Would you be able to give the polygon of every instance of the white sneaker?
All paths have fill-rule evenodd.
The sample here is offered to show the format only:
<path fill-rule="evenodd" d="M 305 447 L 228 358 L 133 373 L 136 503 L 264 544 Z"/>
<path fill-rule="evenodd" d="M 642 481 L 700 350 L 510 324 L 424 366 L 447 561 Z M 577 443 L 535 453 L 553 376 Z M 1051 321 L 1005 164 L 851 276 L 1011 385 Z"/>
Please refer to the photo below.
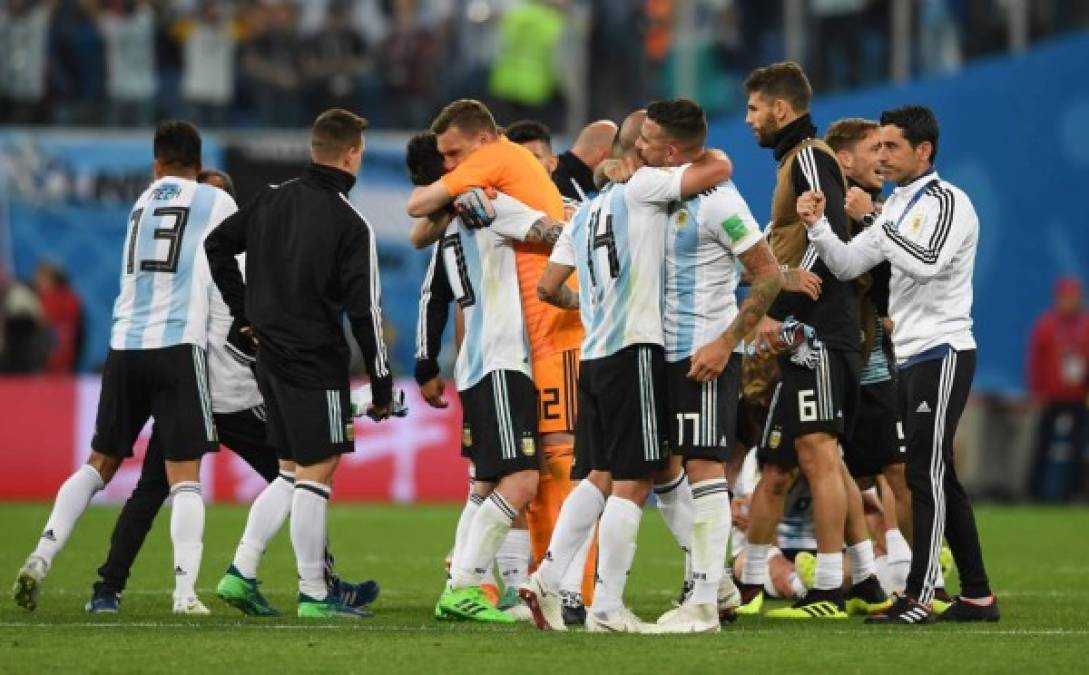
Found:
<path fill-rule="evenodd" d="M 519 587 L 518 593 L 524 604 L 531 614 L 532 621 L 540 630 L 567 631 L 563 618 L 561 601 L 558 593 L 546 592 L 537 574 L 533 573 L 526 582 Z"/>
<path fill-rule="evenodd" d="M 524 602 L 519 602 L 519 603 L 503 611 L 506 614 L 519 622 L 524 622 L 533 623 L 534 621 L 532 612 Z"/>
<path fill-rule="evenodd" d="M 588 608 L 585 625 L 587 632 L 604 633 L 630 633 L 651 634 L 662 633 L 661 629 L 655 624 L 649 624 L 644 622 L 628 608 L 624 607 L 610 612 L 602 612 L 596 611 L 592 608 Z"/>
<path fill-rule="evenodd" d="M 736 610 L 741 606 L 741 594 L 734 581 L 732 575 L 724 573 L 720 580 L 717 595 L 717 609 L 720 620 L 732 621 L 736 619 Z"/>
<path fill-rule="evenodd" d="M 709 604 L 688 604 L 665 612 L 657 621 L 657 625 L 662 633 L 717 633 L 721 631 L 718 611 L 715 605 Z"/>
<path fill-rule="evenodd" d="M 29 610 L 35 610 L 42 585 L 48 571 L 48 564 L 41 556 L 31 555 L 27 559 L 23 566 L 18 573 L 12 589 L 12 595 L 17 605 Z"/>
<path fill-rule="evenodd" d="M 195 596 L 191 596 L 186 598 L 174 598 L 173 614 L 201 616 L 208 615 L 212 612 Z"/>

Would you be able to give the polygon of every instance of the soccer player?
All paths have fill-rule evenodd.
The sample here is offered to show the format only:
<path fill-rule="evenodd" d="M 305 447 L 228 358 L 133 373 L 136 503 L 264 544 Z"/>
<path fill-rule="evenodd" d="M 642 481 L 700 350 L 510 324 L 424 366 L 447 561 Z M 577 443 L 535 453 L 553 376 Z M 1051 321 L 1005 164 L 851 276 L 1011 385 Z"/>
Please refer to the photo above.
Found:
<path fill-rule="evenodd" d="M 731 166 L 723 154 L 707 151 L 686 168 L 670 169 L 641 168 L 625 183 L 612 183 L 581 208 L 558 241 L 539 285 L 540 297 L 561 307 L 579 308 L 586 331 L 579 380 L 579 408 L 576 470 L 590 471 L 566 501 L 545 561 L 520 592 L 540 629 L 563 629 L 556 592 L 563 573 L 600 516 L 598 581 L 592 607 L 587 611 L 586 628 L 596 632 L 644 632 L 652 630 L 623 605 L 623 592 L 634 556 L 642 506 L 651 490 L 654 478 L 669 467 L 661 310 L 663 258 L 668 205 L 728 179 Z M 628 167 L 639 166 L 634 144 L 645 115 L 641 110 L 624 121 L 616 152 Z M 579 294 L 563 284 L 578 269 Z"/>
<path fill-rule="evenodd" d="M 672 632 L 713 632 L 719 630 L 718 596 L 726 561 L 731 522 L 730 507 L 724 464 L 729 449 L 734 446 L 740 385 L 740 353 L 734 353 L 770 307 L 784 281 L 777 262 L 745 202 L 731 181 L 726 181 L 671 208 L 666 232 L 664 302 L 665 372 L 671 449 L 684 458 L 694 504 L 691 541 L 694 589 L 681 605 L 660 617 L 657 623 Z M 703 155 L 707 131 L 705 112 L 694 102 L 685 98 L 651 103 L 636 146 L 641 160 L 649 167 L 682 166 Z M 739 278 L 737 261 L 752 275 L 751 290 L 739 311 L 735 296 Z M 730 595 L 738 594 L 731 581 L 726 585 Z"/>
<path fill-rule="evenodd" d="M 473 459 L 475 494 L 483 498 L 462 541 L 456 544 L 451 566 L 451 580 L 436 608 L 436 617 L 508 623 L 515 619 L 487 603 L 479 586 L 518 514 L 530 503 L 538 487 L 537 393 L 530 375 L 528 349 L 517 286 L 509 282 L 515 274 L 514 241 L 554 243 L 563 224 L 501 193 L 491 202 L 478 191 L 470 191 L 458 199 L 459 208 L 495 210 L 488 228 L 469 229 L 463 216 L 451 222 L 432 256 L 421 297 L 417 341 L 416 377 L 423 396 L 433 407 L 446 407 L 437 359 L 450 303 L 456 301 L 464 312 L 466 329 L 455 365 L 455 381 L 463 406 L 463 450 Z M 418 161 L 409 156 L 410 166 Z"/>
<path fill-rule="evenodd" d="M 332 479 L 341 454 L 355 450 L 348 377 L 349 351 L 340 320 L 346 314 L 362 352 L 374 399 L 366 415 L 379 422 L 392 411 L 392 382 L 382 331 L 378 262 L 373 230 L 347 197 L 359 171 L 365 149 L 365 119 L 336 107 L 317 116 L 311 131 L 311 162 L 299 177 L 265 191 L 213 231 L 204 245 L 214 279 L 242 335 L 252 336 L 257 344 L 256 375 L 268 417 L 268 443 L 296 467 L 291 508 L 291 535 L 299 576 L 298 616 L 306 618 L 357 617 L 366 614 L 330 592 L 323 573 L 328 509 Z M 245 283 L 235 256 L 247 252 Z"/>
<path fill-rule="evenodd" d="M 173 119 L 159 124 L 154 137 L 154 182 L 143 192 L 130 213 L 121 261 L 120 292 L 114 306 L 113 321 L 90 457 L 61 487 L 39 543 L 18 574 L 12 591 L 17 604 L 33 611 L 37 604 L 42 582 L 93 496 L 113 477 L 124 458 L 132 455 L 133 445 L 145 423 L 153 417 L 159 433 L 170 494 L 174 497 L 171 518 L 175 582 L 173 612 L 184 614 L 208 614 L 208 610 L 196 596 L 195 585 L 201 559 L 204 509 L 199 478 L 200 457 L 218 446 L 208 388 L 205 350 L 209 295 L 207 259 L 198 253 L 203 239 L 220 221 L 235 211 L 235 202 L 225 192 L 194 181 L 201 168 L 201 138 L 193 124 Z"/>
<path fill-rule="evenodd" d="M 594 181 L 594 173 L 598 166 L 610 156 L 615 138 L 618 131 L 616 124 L 610 120 L 597 120 L 589 124 L 582 129 L 570 149 L 556 156 L 555 167 L 551 170 L 553 180 L 563 197 L 573 201 L 584 202 L 597 191 Z"/>
<path fill-rule="evenodd" d="M 912 562 L 905 592 L 884 615 L 866 620 L 895 625 L 930 623 L 934 618 L 931 609 L 938 574 L 943 535 L 947 537 L 961 577 L 961 593 L 939 617 L 951 621 L 997 621 L 1000 617 L 996 598 L 989 586 L 971 504 L 955 472 L 953 456 L 956 427 L 968 397 L 975 366 L 975 341 L 971 330 L 972 278 L 980 224 L 970 199 L 962 190 L 939 177 L 934 165 L 940 135 L 934 112 L 923 106 L 911 105 L 882 112 L 879 162 L 882 175 L 898 185 L 884 205 L 880 219 L 847 245 L 831 232 L 825 212 L 831 198 L 815 190 L 801 195 L 796 205 L 819 255 L 839 278 L 853 278 L 887 259 L 891 264 L 889 310 L 893 323 L 893 339 L 899 372 L 899 401 L 908 447 L 906 473 L 912 496 Z"/>
<path fill-rule="evenodd" d="M 861 299 L 860 312 L 865 336 L 859 402 L 851 435 L 844 444 L 844 461 L 862 490 L 873 486 L 876 476 L 882 476 L 895 499 L 888 504 L 895 510 L 890 515 L 898 525 L 882 534 L 887 544 L 889 568 L 904 570 L 910 563 L 910 548 L 905 537 L 911 538 L 910 495 L 904 473 L 906 451 L 893 374 L 894 357 L 888 327 L 888 292 L 891 269 L 887 261 L 874 267 L 868 274 L 868 285 Z M 846 209 L 855 233 L 872 225 L 879 210 L 883 179 L 878 172 L 879 126 L 875 120 L 847 118 L 834 122 L 826 131 L 825 140 L 835 153 L 848 183 Z"/>
<path fill-rule="evenodd" d="M 821 295 L 815 300 L 798 293 L 781 293 L 759 327 L 756 347 L 760 353 L 777 354 L 781 378 L 772 401 L 760 451 L 765 474 L 753 498 L 747 564 L 742 577 L 743 613 L 758 611 L 767 552 L 793 467 L 800 467 L 813 493 L 815 527 L 819 544 L 814 588 L 793 606 L 768 612 L 774 618 L 842 618 L 846 616 L 841 587 L 845 530 L 849 529 L 851 568 L 860 581 L 851 591 L 874 603 L 885 600 L 876 577 L 872 544 L 867 535 L 860 494 L 843 465 L 837 442 L 848 434 L 857 402 L 860 340 L 858 301 L 853 283 L 836 278 L 810 248 L 795 205 L 797 195 L 817 185 L 829 193 L 829 216 L 839 238 L 849 239 L 849 222 L 844 207 L 846 183 L 832 149 L 816 137 L 817 130 L 808 111 L 812 93 L 807 77 L 798 65 L 790 61 L 757 69 L 747 78 L 748 112 L 746 119 L 760 146 L 772 149 L 779 166 L 768 238 L 778 261 L 789 266 L 806 268 L 822 276 Z M 795 351 L 787 352 L 781 335 L 783 322 L 790 317 L 812 329 L 810 359 Z"/>
<path fill-rule="evenodd" d="M 531 536 L 534 560 L 543 559 L 562 502 L 570 490 L 569 474 L 573 457 L 575 404 L 575 383 L 579 361 L 578 350 L 583 333 L 577 312 L 556 308 L 540 301 L 536 293 L 537 283 L 548 259 L 551 244 L 516 242 L 514 248 L 522 310 L 530 345 L 531 370 L 540 401 L 538 426 L 543 462 L 537 500 L 549 505 L 542 511 L 551 517 L 537 519 Z M 528 150 L 500 135 L 490 111 L 479 101 L 463 99 L 448 104 L 431 125 L 439 150 L 444 157 L 447 173 L 429 185 L 415 188 L 407 204 L 409 215 L 419 218 L 428 217 L 452 202 L 455 196 L 475 187 L 493 188 L 558 221 L 564 220 L 563 200 L 544 167 Z"/>

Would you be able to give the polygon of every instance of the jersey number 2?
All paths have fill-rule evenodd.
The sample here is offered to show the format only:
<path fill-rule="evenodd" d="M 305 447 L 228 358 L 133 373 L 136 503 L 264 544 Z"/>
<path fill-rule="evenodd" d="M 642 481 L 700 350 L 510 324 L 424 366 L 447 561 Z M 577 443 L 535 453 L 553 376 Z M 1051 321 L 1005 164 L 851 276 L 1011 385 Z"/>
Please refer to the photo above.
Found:
<path fill-rule="evenodd" d="M 153 210 L 152 215 L 159 218 L 171 218 L 172 222 L 168 226 L 156 228 L 153 232 L 154 239 L 164 239 L 168 241 L 168 251 L 165 259 L 146 259 L 139 262 L 140 271 L 177 273 L 181 244 L 189 213 L 189 209 L 185 207 L 161 207 Z M 135 272 L 135 252 L 143 209 L 138 209 L 131 214 L 132 225 L 129 238 L 126 268 L 128 275 Z"/>

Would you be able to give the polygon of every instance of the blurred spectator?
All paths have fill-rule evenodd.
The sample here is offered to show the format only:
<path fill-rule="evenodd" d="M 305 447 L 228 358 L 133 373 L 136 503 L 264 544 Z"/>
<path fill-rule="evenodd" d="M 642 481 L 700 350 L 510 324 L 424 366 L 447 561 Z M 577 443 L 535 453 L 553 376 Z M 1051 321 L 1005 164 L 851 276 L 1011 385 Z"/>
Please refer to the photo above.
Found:
<path fill-rule="evenodd" d="M 112 9 L 101 13 L 99 17 L 99 26 L 106 45 L 106 65 L 107 83 L 106 90 L 110 100 L 109 111 L 109 123 L 120 126 L 149 125 L 154 119 L 154 98 L 158 87 L 156 52 L 156 16 L 148 0 L 119 0 Z"/>
<path fill-rule="evenodd" d="M 627 0 L 592 0 L 592 26 L 589 41 L 590 116 L 595 118 L 622 119 L 635 108 L 646 103 L 645 81 L 646 59 L 641 40 L 644 28 L 643 13 L 640 3 Z"/>
<path fill-rule="evenodd" d="M 1077 490 L 1085 498 L 1085 462 L 1087 410 L 1087 397 L 1089 393 L 1089 313 L 1082 309 L 1080 283 L 1068 276 L 1059 280 L 1055 288 L 1055 305 L 1037 320 L 1032 332 L 1028 356 L 1029 390 L 1041 410 L 1035 459 L 1030 488 L 1032 496 L 1037 499 L 1051 501 L 1066 501 Z"/>
<path fill-rule="evenodd" d="M 243 51 L 242 64 L 243 70 L 253 88 L 253 96 L 262 122 L 269 126 L 288 127 L 302 124 L 301 102 L 302 82 L 300 64 L 300 41 L 296 25 L 297 8 L 292 4 L 284 1 L 266 6 L 258 5 L 252 6 L 248 16 L 253 23 L 253 39 L 246 44 Z"/>
<path fill-rule="evenodd" d="M 925 74 L 948 73 L 959 69 L 962 63 L 962 55 L 960 29 L 950 6 L 949 0 L 922 0 L 919 5 L 919 33 L 918 54 L 920 70 Z"/>
<path fill-rule="evenodd" d="M 325 23 L 321 30 L 310 38 L 303 57 L 303 64 L 305 75 L 312 92 L 308 97 L 311 107 L 310 113 L 314 116 L 331 107 L 339 107 L 359 112 L 361 102 L 358 93 L 361 88 L 363 76 L 372 69 L 363 38 L 352 22 L 352 0 L 334 0 L 328 8 Z"/>
<path fill-rule="evenodd" d="M 83 344 L 83 313 L 80 299 L 69 284 L 67 276 L 61 268 L 52 263 L 42 262 L 35 273 L 35 289 L 37 293 L 46 329 L 51 334 L 43 371 L 49 373 L 71 373 L 76 370 Z"/>
<path fill-rule="evenodd" d="M 890 22 L 889 3 L 869 0 L 811 0 L 810 7 L 817 29 L 809 44 L 815 67 L 808 71 L 815 87 L 827 91 L 839 90 L 881 80 L 888 77 L 888 33 Z"/>
<path fill-rule="evenodd" d="M 232 19 L 219 0 L 203 0 L 195 17 L 181 19 L 172 26 L 172 34 L 183 46 L 181 92 L 194 120 L 200 125 L 221 126 L 227 125 L 229 108 L 234 99 L 235 87 L 236 44 L 242 33 L 240 24 Z"/>
<path fill-rule="evenodd" d="M 392 25 L 379 50 L 380 66 L 384 89 L 383 103 L 387 109 L 387 115 L 394 124 L 403 128 L 417 128 L 427 126 L 436 103 L 434 99 L 440 50 L 435 34 L 419 21 L 419 14 L 416 0 L 393 0 L 390 9 L 392 16 Z"/>
<path fill-rule="evenodd" d="M 15 123 L 40 123 L 46 121 L 47 116 L 44 104 L 45 94 L 48 37 L 50 17 L 53 3 L 40 0 L 7 0 L 8 11 L 0 20 L 0 107 L 0 120 Z"/>
<path fill-rule="evenodd" d="M 525 0 L 509 8 L 503 15 L 500 22 L 498 51 L 493 62 L 489 82 L 489 92 L 495 101 L 495 113 L 500 122 L 526 117 L 535 117 L 554 127 L 562 124 L 563 109 L 558 94 L 558 77 L 554 63 L 556 47 L 565 28 L 566 20 L 560 0 Z"/>
<path fill-rule="evenodd" d="M 88 124 L 101 122 L 105 75 L 104 47 L 95 16 L 96 6 L 95 0 L 59 0 L 54 11 L 50 35 L 49 90 L 56 103 L 53 109 L 53 121 L 60 124 Z"/>
<path fill-rule="evenodd" d="M 26 374 L 40 371 L 44 361 L 46 343 L 41 304 L 33 291 L 25 284 L 15 279 L 0 276 L 0 374 Z"/>

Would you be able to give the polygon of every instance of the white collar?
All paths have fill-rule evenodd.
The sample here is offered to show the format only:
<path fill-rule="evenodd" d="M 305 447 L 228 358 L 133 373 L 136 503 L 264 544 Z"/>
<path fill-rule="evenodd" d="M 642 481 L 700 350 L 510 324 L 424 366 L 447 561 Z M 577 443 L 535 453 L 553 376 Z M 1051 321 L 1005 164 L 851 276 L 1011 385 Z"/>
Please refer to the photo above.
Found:
<path fill-rule="evenodd" d="M 940 180 L 937 170 L 934 168 L 926 172 L 907 185 L 901 186 L 897 186 L 893 191 L 893 195 L 913 194 L 924 185 L 934 180 Z"/>

